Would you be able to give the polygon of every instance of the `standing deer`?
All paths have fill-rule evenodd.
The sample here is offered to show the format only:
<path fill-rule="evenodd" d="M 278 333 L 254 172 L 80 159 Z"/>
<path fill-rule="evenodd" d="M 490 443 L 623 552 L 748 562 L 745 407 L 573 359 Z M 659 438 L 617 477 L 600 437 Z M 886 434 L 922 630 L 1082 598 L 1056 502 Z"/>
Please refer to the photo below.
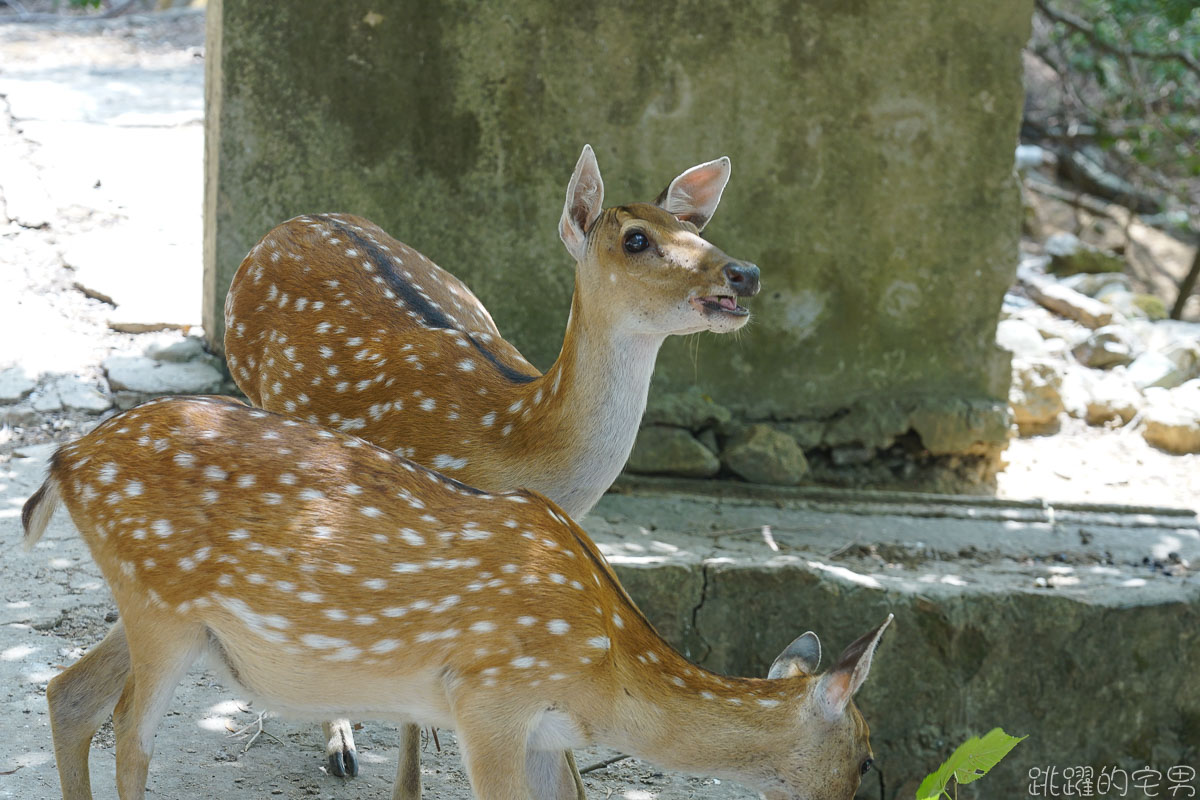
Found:
<path fill-rule="evenodd" d="M 645 406 L 657 352 L 667 335 L 739 330 L 750 315 L 736 300 L 759 292 L 759 268 L 726 255 L 699 235 L 715 211 L 729 177 L 730 161 L 725 157 L 693 167 L 675 178 L 654 202 L 603 209 L 604 185 L 591 147 L 585 146 L 569 183 L 558 233 L 577 264 L 574 295 L 561 354 L 543 376 L 502 338 L 486 308 L 460 280 L 364 219 L 341 215 L 301 216 L 272 229 L 248 254 L 234 278 L 225 303 L 225 350 L 232 376 L 253 404 L 349 432 L 483 490 L 502 491 L 525 487 L 545 494 L 576 519 L 586 514 L 615 480 L 631 451 Z M 350 722 L 339 720 L 325 725 L 329 770 L 337 775 L 358 773 Z M 406 730 L 404 751 L 415 760 L 419 732 Z"/>
<path fill-rule="evenodd" d="M 317 718 L 346 713 L 457 729 L 471 786 L 480 800 L 551 800 L 574 790 L 560 751 L 593 743 L 614 747 L 668 768 L 718 775 L 756 787 L 769 799 L 851 800 L 872 757 L 866 724 L 851 700 L 867 674 L 887 621 L 849 646 L 833 670 L 817 676 L 820 646 L 813 632 L 800 636 L 776 659 L 766 680 L 720 677 L 689 663 L 661 639 L 631 601 L 594 542 L 554 504 L 532 491 L 483 493 L 357 438 L 218 398 L 158 399 L 115 416 L 53 455 L 47 480 L 23 507 L 26 545 L 36 544 L 58 505 L 65 504 L 115 596 L 121 619 L 99 645 L 48 683 L 47 696 L 64 799 L 89 799 L 88 742 L 111 710 L 115 724 L 118 793 L 123 800 L 143 799 L 155 731 L 180 678 L 199 655 L 206 654 L 241 686 L 287 714 Z"/>

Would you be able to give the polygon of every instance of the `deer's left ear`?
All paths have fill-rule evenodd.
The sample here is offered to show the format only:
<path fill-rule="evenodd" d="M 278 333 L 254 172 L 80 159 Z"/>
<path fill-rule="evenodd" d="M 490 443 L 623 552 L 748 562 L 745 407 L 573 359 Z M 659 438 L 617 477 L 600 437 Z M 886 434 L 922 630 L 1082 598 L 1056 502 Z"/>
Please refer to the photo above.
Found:
<path fill-rule="evenodd" d="M 768 678 L 773 679 L 815 674 L 821 658 L 821 646 L 817 635 L 811 630 L 796 638 L 775 660 L 768 673 Z"/>
<path fill-rule="evenodd" d="M 834 669 L 822 676 L 816 688 L 817 698 L 830 718 L 842 715 L 850 701 L 865 681 L 869 673 L 874 652 L 884 632 L 894 617 L 890 613 L 881 625 L 853 642 L 842 654 L 837 665 Z"/>
<path fill-rule="evenodd" d="M 728 157 L 724 157 L 692 167 L 674 179 L 655 201 L 656 205 L 680 219 L 691 223 L 701 230 L 707 225 L 718 205 L 730 175 L 731 165 Z"/>
<path fill-rule="evenodd" d="M 585 144 L 567 188 L 565 204 L 560 221 L 560 238 L 576 261 L 582 261 L 586 251 L 586 235 L 601 213 L 604 194 L 603 183 L 594 153 L 590 145 Z"/>

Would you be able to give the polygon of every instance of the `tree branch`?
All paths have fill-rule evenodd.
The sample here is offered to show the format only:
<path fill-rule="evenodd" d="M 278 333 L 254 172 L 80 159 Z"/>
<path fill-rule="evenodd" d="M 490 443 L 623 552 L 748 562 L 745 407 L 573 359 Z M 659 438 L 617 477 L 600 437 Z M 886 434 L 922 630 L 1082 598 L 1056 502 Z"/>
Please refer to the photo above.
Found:
<path fill-rule="evenodd" d="M 1096 47 L 1109 53 L 1125 59 L 1132 57 L 1148 60 L 1167 61 L 1178 61 L 1200 77 L 1200 62 L 1188 53 L 1180 51 L 1150 51 L 1137 48 L 1125 47 L 1104 41 L 1096 32 L 1093 26 L 1086 21 L 1068 12 L 1055 9 L 1045 0 L 1035 0 L 1035 5 L 1045 16 L 1082 34 Z"/>

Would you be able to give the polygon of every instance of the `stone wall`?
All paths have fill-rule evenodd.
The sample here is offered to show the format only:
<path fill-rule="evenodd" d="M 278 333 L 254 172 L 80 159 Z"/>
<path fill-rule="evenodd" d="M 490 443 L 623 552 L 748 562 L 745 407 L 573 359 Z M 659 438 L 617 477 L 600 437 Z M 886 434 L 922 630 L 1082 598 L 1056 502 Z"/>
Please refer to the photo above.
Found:
<path fill-rule="evenodd" d="M 331 7 L 260 0 L 217 0 L 209 5 L 205 330 L 213 346 L 221 345 L 223 296 L 242 255 L 274 224 L 303 212 L 342 211 L 365 215 L 470 283 L 502 330 L 541 369 L 557 355 L 572 289 L 572 265 L 555 232 L 565 185 L 583 142 L 595 147 L 611 203 L 650 199 L 681 169 L 726 153 L 733 161 L 733 177 L 707 235 L 729 253 L 761 265 L 765 290 L 751 302 L 756 318 L 741 336 L 674 338 L 662 350 L 654 381 L 655 394 L 697 388 L 732 411 L 735 419 L 820 426 L 819 439 L 794 438 L 809 453 L 847 445 L 873 457 L 907 434 L 921 453 L 995 455 L 1005 439 L 1008 359 L 993 343 L 1001 299 L 1014 271 L 1020 206 L 1011 166 L 1021 105 L 1020 50 L 1029 33 L 1032 3 L 912 0 L 759 0 L 734 6 L 695 1 L 620 6 L 541 0 L 519 4 L 416 3 L 399 0 L 348 0 Z M 882 437 L 875 405 L 890 404 Z M 832 440 L 822 438 L 831 422 L 841 426 Z"/>

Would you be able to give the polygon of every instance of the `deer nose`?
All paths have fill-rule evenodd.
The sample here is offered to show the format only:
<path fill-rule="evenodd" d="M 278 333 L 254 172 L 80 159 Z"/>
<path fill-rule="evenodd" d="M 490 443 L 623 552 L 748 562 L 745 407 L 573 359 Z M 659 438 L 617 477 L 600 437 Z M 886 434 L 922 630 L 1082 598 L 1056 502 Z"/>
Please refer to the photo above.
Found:
<path fill-rule="evenodd" d="M 760 288 L 759 268 L 755 264 L 730 262 L 723 267 L 722 272 L 728 283 L 738 296 L 747 297 L 757 294 Z"/>

